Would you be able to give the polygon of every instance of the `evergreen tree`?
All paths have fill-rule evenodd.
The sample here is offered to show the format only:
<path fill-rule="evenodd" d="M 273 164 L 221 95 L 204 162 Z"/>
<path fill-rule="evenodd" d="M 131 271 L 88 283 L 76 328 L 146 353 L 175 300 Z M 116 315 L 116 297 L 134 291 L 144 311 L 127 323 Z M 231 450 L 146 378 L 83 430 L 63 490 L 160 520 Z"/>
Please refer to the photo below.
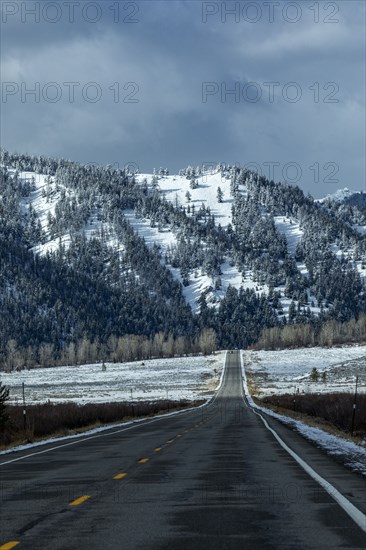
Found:
<path fill-rule="evenodd" d="M 217 190 L 217 199 L 219 203 L 222 203 L 223 201 L 224 194 L 220 187 L 218 187 Z"/>
<path fill-rule="evenodd" d="M 319 378 L 319 373 L 316 367 L 314 367 L 311 372 L 310 375 L 310 380 L 313 382 L 318 382 Z"/>

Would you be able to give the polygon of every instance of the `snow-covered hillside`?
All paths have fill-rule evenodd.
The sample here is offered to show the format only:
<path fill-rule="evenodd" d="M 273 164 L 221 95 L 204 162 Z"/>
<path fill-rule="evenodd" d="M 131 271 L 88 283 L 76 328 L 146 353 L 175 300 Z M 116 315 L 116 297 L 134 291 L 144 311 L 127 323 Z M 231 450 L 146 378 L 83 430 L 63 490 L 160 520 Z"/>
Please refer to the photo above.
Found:
<path fill-rule="evenodd" d="M 163 168 L 148 175 L 105 167 L 82 165 L 69 161 L 1 152 L 0 211 L 4 214 L 0 244 L 6 262 L 0 274 L 4 280 L 0 303 L 9 320 L 0 332 L 4 348 L 11 350 L 19 340 L 23 346 L 17 365 L 28 355 L 27 346 L 50 344 L 46 354 L 64 361 L 74 353 L 66 347 L 76 340 L 83 349 L 92 349 L 89 362 L 97 359 L 93 339 L 98 337 L 97 348 L 115 354 L 108 340 L 113 334 L 118 339 L 127 334 L 146 336 L 152 346 L 155 333 L 171 334 L 173 339 L 187 338 L 173 343 L 180 349 L 198 346 L 198 334 L 206 329 L 213 330 L 223 348 L 245 346 L 256 341 L 262 329 L 293 323 L 315 323 L 316 317 L 346 321 L 366 311 L 366 232 L 366 211 L 360 206 L 330 201 L 317 202 L 297 187 L 271 181 L 249 170 L 221 163 L 215 167 L 184 168 L 176 175 Z M 12 368 L 14 353 L 6 352 L 8 368 Z M 19 311 L 21 322 L 17 321 L 14 311 Z M 89 346 L 81 346 L 85 338 Z M 38 357 L 30 362 L 37 364 Z"/>
<path fill-rule="evenodd" d="M 158 246 L 162 262 L 170 270 L 174 278 L 182 284 L 184 297 L 196 314 L 200 308 L 200 298 L 204 293 L 208 306 L 217 307 L 230 286 L 239 289 L 253 289 L 257 295 L 269 295 L 271 289 L 259 274 L 246 266 L 240 267 L 230 253 L 223 253 L 220 263 L 220 273 L 208 274 L 203 265 L 190 270 L 185 280 L 181 268 L 173 266 L 169 258 L 170 251 L 177 246 L 182 234 L 181 228 L 168 223 L 155 223 L 149 214 L 143 214 L 135 209 L 124 209 L 123 214 L 133 229 L 152 248 Z M 178 210 L 183 211 L 188 218 L 193 218 L 201 209 L 215 220 L 216 227 L 229 231 L 233 226 L 233 210 L 237 196 L 245 198 L 249 195 L 246 181 L 237 183 L 234 191 L 232 169 L 224 169 L 220 166 L 207 170 L 198 168 L 185 170 L 178 175 L 170 175 L 164 170 L 151 174 L 130 174 L 137 184 L 159 194 Z M 80 205 L 80 199 L 74 189 L 55 180 L 52 176 L 27 171 L 18 173 L 18 179 L 32 188 L 30 194 L 22 199 L 22 208 L 24 215 L 35 218 L 35 224 L 39 224 L 42 239 L 32 247 L 35 253 L 55 252 L 61 245 L 67 248 L 71 239 L 71 234 L 80 233 L 88 239 L 93 237 L 100 238 L 123 258 L 124 245 L 115 233 L 113 226 L 102 214 L 100 204 L 93 204 L 84 215 L 84 222 L 77 227 L 55 236 L 51 224 L 63 206 L 77 209 Z M 291 215 L 275 215 L 273 220 L 276 232 L 285 238 L 289 256 L 293 258 L 300 276 L 307 278 L 309 273 L 304 261 L 296 256 L 297 247 L 304 235 L 300 221 Z M 341 247 L 335 242 L 331 249 L 338 258 L 344 257 L 353 262 L 362 278 L 366 277 L 364 259 L 355 257 L 353 248 Z M 284 283 L 274 284 L 271 292 L 276 291 L 279 297 L 283 315 L 288 318 L 292 298 L 286 295 Z M 319 205 L 329 199 L 341 201 L 353 193 L 346 188 L 319 201 Z M 320 308 L 314 295 L 309 290 L 307 304 L 310 312 L 319 314 Z M 263 219 L 271 218 L 269 209 L 261 205 L 261 215 Z M 355 231 L 364 234 L 364 226 L 354 224 Z M 207 249 L 209 243 L 202 241 L 202 249 Z M 16 170 L 9 168 L 13 175 Z"/>
<path fill-rule="evenodd" d="M 197 187 L 192 187 L 191 178 L 183 175 L 168 175 L 158 176 L 151 174 L 137 174 L 136 179 L 141 184 L 145 181 L 149 187 L 157 190 L 170 202 L 176 207 L 182 207 L 186 209 L 188 216 L 193 216 L 203 205 L 211 212 L 218 224 L 225 228 L 232 223 L 232 207 L 234 201 L 230 192 L 230 180 L 222 176 L 219 170 L 210 170 L 201 174 L 195 179 Z M 220 288 L 215 288 L 215 284 L 218 278 L 209 276 L 200 269 L 195 270 L 189 285 L 184 287 L 183 292 L 186 299 L 194 312 L 199 312 L 199 299 L 202 293 L 207 293 L 207 300 L 209 305 L 215 306 L 225 294 L 230 285 L 236 288 L 254 288 L 258 294 L 266 291 L 265 286 L 256 284 L 249 272 L 243 276 L 235 266 L 229 257 L 225 257 L 221 265 Z M 169 227 L 152 227 L 148 219 L 136 217 L 133 211 L 126 211 L 125 215 L 137 233 L 144 238 L 149 246 L 158 245 L 164 258 L 170 246 L 177 244 L 176 233 Z M 167 263 L 174 277 L 183 284 L 183 280 L 180 271 Z M 219 202 L 217 195 L 219 187 L 223 193 L 222 202 Z M 245 187 L 242 185 L 242 193 L 245 194 Z"/>
<path fill-rule="evenodd" d="M 188 216 L 192 216 L 202 205 L 210 211 L 219 225 L 225 228 L 232 225 L 232 210 L 234 203 L 230 184 L 231 178 L 227 173 L 223 174 L 219 166 L 213 169 L 197 171 L 198 175 L 194 178 L 186 175 L 171 175 L 137 174 L 136 178 L 139 183 L 146 182 L 149 187 L 157 189 L 164 197 L 176 207 L 183 207 L 187 212 Z M 196 270 L 190 284 L 183 290 L 185 298 L 195 312 L 199 312 L 199 298 L 204 292 L 207 296 L 209 305 L 216 306 L 226 293 L 229 286 L 239 289 L 252 289 L 259 295 L 263 293 L 268 295 L 268 286 L 255 279 L 251 270 L 245 270 L 241 273 L 229 256 L 225 258 L 221 265 L 220 288 L 215 288 L 215 283 L 217 279 L 209 276 L 200 270 Z M 151 246 L 156 242 L 161 248 L 163 258 L 168 247 L 176 243 L 176 238 L 172 230 L 153 227 L 149 225 L 149 220 L 136 218 L 132 212 L 127 212 L 128 219 L 138 233 L 145 238 L 147 243 Z M 290 250 L 295 249 L 292 240 L 294 232 L 302 235 L 297 224 L 289 221 L 288 225 L 284 224 L 284 228 L 280 227 L 288 239 Z M 177 279 L 182 282 L 180 271 L 168 264 L 169 268 Z M 247 193 L 246 185 L 238 185 L 238 192 L 245 197 Z M 284 300 L 284 312 L 288 310 L 289 302 Z M 219 188 L 222 192 L 222 199 L 218 198 Z M 196 185 L 191 185 L 193 180 Z M 294 223 L 295 227 L 290 224 Z"/>
<path fill-rule="evenodd" d="M 29 185 L 31 190 L 29 196 L 23 197 L 21 206 L 24 215 L 28 217 L 35 215 L 36 221 L 40 226 L 44 234 L 42 242 L 33 247 L 33 252 L 43 255 L 49 252 L 56 252 L 62 244 L 66 249 L 70 243 L 70 233 L 66 232 L 63 235 L 53 238 L 50 229 L 50 221 L 57 216 L 57 205 L 64 200 L 74 201 L 75 193 L 66 186 L 59 183 L 55 184 L 55 178 L 47 175 L 38 173 L 25 171 L 26 172 L 19 171 L 18 178 L 22 185 Z M 100 237 L 101 231 L 106 237 L 106 243 L 111 246 L 116 250 L 123 251 L 123 246 L 118 241 L 111 224 L 101 221 L 98 207 L 90 210 L 88 218 L 82 226 L 77 231 L 85 235 L 87 239 L 94 237 Z M 13 168 L 8 171 L 13 175 L 17 172 Z"/>
<path fill-rule="evenodd" d="M 327 201 L 342 202 L 346 199 L 357 193 L 356 191 L 352 191 L 346 187 L 342 189 L 339 189 L 333 193 L 331 194 L 326 195 L 324 198 L 318 199 L 318 202 L 322 203 Z"/>
<path fill-rule="evenodd" d="M 185 207 L 191 217 L 204 204 L 222 227 L 227 228 L 232 222 L 232 208 L 234 201 L 230 191 L 230 178 L 221 174 L 220 169 L 204 172 L 196 178 L 197 187 L 192 188 L 191 179 L 181 175 L 157 176 L 150 174 L 136 174 L 136 179 L 140 184 L 145 180 L 148 186 L 157 190 L 176 207 Z M 25 215 L 35 215 L 44 233 L 43 242 L 33 246 L 34 252 L 42 255 L 48 252 L 56 252 L 61 245 L 67 249 L 70 243 L 71 237 L 69 232 L 53 237 L 49 227 L 51 218 L 55 217 L 58 203 L 64 200 L 75 201 L 75 193 L 70 188 L 55 182 L 56 178 L 32 172 L 19 172 L 18 177 L 21 182 L 30 184 L 32 190 L 29 196 L 22 199 L 22 208 Z M 237 288 L 252 289 L 259 295 L 263 293 L 268 294 L 268 286 L 255 280 L 250 269 L 242 273 L 236 268 L 230 257 L 224 257 L 221 267 L 220 285 L 215 284 L 218 278 L 209 276 L 201 269 L 196 270 L 188 285 L 182 289 L 187 302 L 196 314 L 199 310 L 199 300 L 202 294 L 206 293 L 208 305 L 216 306 L 225 295 L 229 286 Z M 150 248 L 157 244 L 164 259 L 169 247 L 177 243 L 176 232 L 170 227 L 156 227 L 150 220 L 137 216 L 133 210 L 125 210 L 124 215 L 138 235 L 142 237 Z M 97 207 L 90 212 L 87 221 L 76 231 L 89 239 L 93 237 L 100 238 L 101 232 L 106 236 L 106 244 L 123 253 L 124 247 L 115 234 L 110 223 L 102 220 Z M 301 235 L 297 221 L 284 220 L 283 226 L 278 222 L 279 229 L 285 234 L 289 241 L 289 251 L 294 252 L 294 234 Z M 177 282 L 184 283 L 180 270 L 166 263 Z M 217 195 L 219 187 L 224 194 L 220 202 Z M 240 186 L 240 191 L 244 197 L 247 191 L 245 186 Z M 288 301 L 284 300 L 285 313 L 288 306 Z M 16 170 L 9 170 L 13 175 Z"/>
<path fill-rule="evenodd" d="M 199 174 L 195 177 L 184 175 L 146 174 L 136 174 L 136 179 L 140 184 L 144 183 L 157 190 L 170 202 L 177 208 L 184 208 L 190 217 L 203 205 L 209 210 L 221 227 L 227 228 L 233 224 L 232 211 L 235 202 L 232 191 L 231 183 L 232 179 L 228 172 L 223 172 L 220 166 L 214 169 L 206 170 L 195 170 Z M 210 277 L 200 270 L 196 270 L 190 284 L 183 290 L 185 298 L 195 312 L 199 312 L 199 299 L 203 292 L 207 295 L 209 304 L 216 306 L 225 295 L 229 286 L 239 289 L 253 289 L 259 295 L 264 294 L 268 296 L 269 292 L 269 287 L 254 276 L 252 270 L 244 269 L 242 273 L 235 265 L 230 257 L 225 257 L 221 265 L 220 288 L 216 290 L 215 285 L 217 278 Z M 148 219 L 142 219 L 134 215 L 133 211 L 127 211 L 126 215 L 138 234 L 144 237 L 149 246 L 156 244 L 160 247 L 163 258 L 169 246 L 176 244 L 176 236 L 170 228 L 152 227 Z M 295 256 L 296 246 L 303 234 L 298 219 L 284 216 L 274 216 L 274 221 L 277 231 L 285 237 L 289 254 Z M 288 317 L 289 309 L 292 300 L 283 296 L 281 302 L 284 316 Z M 313 295 L 309 294 L 309 308 L 313 313 L 318 314 L 320 310 L 315 304 Z M 245 198 L 248 194 L 247 185 L 237 185 L 237 192 Z M 173 275 L 178 280 L 182 283 L 182 277 L 179 270 L 167 264 Z M 307 270 L 302 262 L 298 262 L 298 268 L 303 275 L 307 275 Z M 285 285 L 278 285 L 273 288 L 283 295 Z M 262 207 L 263 219 L 268 215 L 268 211 Z M 222 190 L 222 196 L 219 201 L 218 195 Z"/>
<path fill-rule="evenodd" d="M 217 221 L 222 227 L 226 227 L 232 223 L 232 208 L 234 201 L 230 189 L 230 177 L 222 174 L 219 168 L 205 171 L 198 175 L 192 180 L 192 177 L 184 175 L 155 175 L 156 183 L 153 183 L 154 175 L 148 174 L 140 174 L 136 176 L 140 183 L 145 179 L 149 185 L 154 186 L 171 202 L 176 206 L 190 207 L 190 213 L 192 216 L 192 206 L 196 211 L 200 208 L 202 204 L 211 211 Z M 218 201 L 218 191 L 219 187 L 223 191 L 222 202 Z M 239 190 L 245 193 L 245 186 L 241 186 Z M 191 184 L 192 181 L 196 182 L 195 186 Z"/>

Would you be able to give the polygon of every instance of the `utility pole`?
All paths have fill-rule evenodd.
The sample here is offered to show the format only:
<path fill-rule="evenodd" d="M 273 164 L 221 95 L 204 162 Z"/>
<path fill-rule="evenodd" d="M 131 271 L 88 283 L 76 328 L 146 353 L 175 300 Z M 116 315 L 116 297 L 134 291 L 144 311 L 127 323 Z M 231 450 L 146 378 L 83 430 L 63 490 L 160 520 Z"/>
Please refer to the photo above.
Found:
<path fill-rule="evenodd" d="M 358 376 L 356 376 L 356 382 L 354 399 L 352 416 L 351 435 L 353 437 L 355 419 L 356 409 L 357 398 L 358 384 Z"/>
<path fill-rule="evenodd" d="M 25 431 L 26 429 L 26 411 L 25 394 L 25 384 L 23 381 L 22 385 L 22 389 L 23 403 L 23 427 Z"/>

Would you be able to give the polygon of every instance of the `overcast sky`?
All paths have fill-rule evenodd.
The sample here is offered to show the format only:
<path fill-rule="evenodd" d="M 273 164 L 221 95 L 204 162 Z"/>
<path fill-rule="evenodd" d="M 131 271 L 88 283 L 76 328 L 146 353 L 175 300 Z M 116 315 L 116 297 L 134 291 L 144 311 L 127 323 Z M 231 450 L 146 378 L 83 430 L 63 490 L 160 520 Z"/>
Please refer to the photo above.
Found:
<path fill-rule="evenodd" d="M 174 172 L 188 165 L 223 162 L 249 165 L 277 181 L 285 179 L 297 183 L 317 197 L 344 187 L 365 191 L 365 1 L 309 2 L 233 2 L 167 1 L 120 2 L 106 0 L 102 2 L 2 2 L 2 52 L 1 145 L 11 150 L 69 158 L 78 161 L 120 165 L 135 163 L 143 172 L 164 166 Z"/>

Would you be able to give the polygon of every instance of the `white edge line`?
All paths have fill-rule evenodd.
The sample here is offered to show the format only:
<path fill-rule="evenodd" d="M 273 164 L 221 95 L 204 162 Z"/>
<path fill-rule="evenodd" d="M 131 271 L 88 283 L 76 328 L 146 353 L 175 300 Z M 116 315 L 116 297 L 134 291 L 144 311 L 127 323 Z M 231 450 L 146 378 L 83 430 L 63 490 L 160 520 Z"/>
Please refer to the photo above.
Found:
<path fill-rule="evenodd" d="M 255 410 L 255 405 L 252 400 L 251 396 L 248 389 L 246 375 L 243 361 L 242 352 L 240 352 L 240 358 L 244 389 L 244 393 L 249 406 L 254 413 L 260 417 L 266 427 L 273 435 L 279 443 L 310 476 L 333 498 L 350 517 L 361 529 L 362 531 L 366 532 L 366 515 L 357 508 L 332 485 L 323 478 L 286 444 L 277 433 L 276 431 L 269 426 L 266 420 L 259 412 Z"/>
<path fill-rule="evenodd" d="M 148 421 L 148 418 L 144 418 L 123 423 L 116 426 L 107 426 L 96 429 L 107 433 L 99 433 L 89 437 L 85 437 L 86 434 L 77 434 L 35 443 L 34 447 L 50 444 L 54 441 L 59 441 L 80 438 L 74 441 L 32 453 L 3 462 L 0 463 L 0 467 L 8 464 L 58 449 L 70 446 L 100 437 L 113 435 L 116 434 L 153 423 L 175 415 L 191 413 L 205 407 L 214 402 L 217 396 L 217 394 L 222 385 L 226 368 L 227 350 L 224 357 L 224 363 L 219 384 L 216 389 L 214 395 L 206 400 L 202 405 L 164 414 Z M 0 452 L 0 455 L 9 454 L 15 452 L 20 452 L 26 450 L 20 446 L 15 448 Z M 118 430 L 114 430 L 114 427 L 124 426 L 124 428 Z"/>
<path fill-rule="evenodd" d="M 211 401 L 209 400 L 213 400 L 216 399 L 217 395 L 217 393 L 220 389 L 223 383 L 225 371 L 226 371 L 226 366 L 228 350 L 226 350 L 224 358 L 224 366 L 223 366 L 219 383 L 215 390 L 215 395 L 209 399 L 207 403 Z"/>

